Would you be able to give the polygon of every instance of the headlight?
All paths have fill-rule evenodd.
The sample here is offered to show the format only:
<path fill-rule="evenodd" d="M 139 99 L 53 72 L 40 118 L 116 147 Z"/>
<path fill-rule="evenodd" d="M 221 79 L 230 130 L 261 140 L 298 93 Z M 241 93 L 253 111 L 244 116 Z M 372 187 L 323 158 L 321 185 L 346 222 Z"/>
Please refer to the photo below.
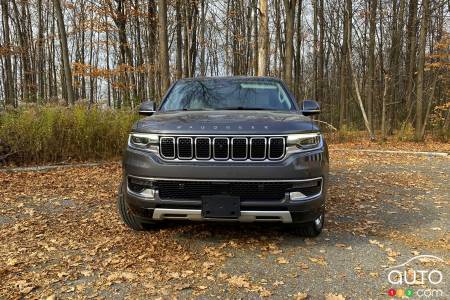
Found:
<path fill-rule="evenodd" d="M 296 134 L 288 135 L 287 140 L 288 147 L 289 146 L 296 146 L 297 148 L 306 150 L 309 149 L 313 149 L 319 147 L 321 143 L 321 134 L 319 133 L 306 133 L 304 134 Z"/>
<path fill-rule="evenodd" d="M 150 150 L 154 149 L 158 146 L 159 140 L 159 136 L 154 134 L 138 133 L 131 133 L 129 137 L 129 146 L 136 148 Z"/>

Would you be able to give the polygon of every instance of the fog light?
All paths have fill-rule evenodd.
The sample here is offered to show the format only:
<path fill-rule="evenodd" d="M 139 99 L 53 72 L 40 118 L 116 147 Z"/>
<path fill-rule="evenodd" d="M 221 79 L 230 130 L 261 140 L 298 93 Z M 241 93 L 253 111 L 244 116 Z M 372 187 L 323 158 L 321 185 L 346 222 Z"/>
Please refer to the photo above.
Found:
<path fill-rule="evenodd" d="M 140 191 L 139 195 L 146 198 L 154 198 L 154 196 L 155 190 L 153 189 L 147 189 L 149 188 L 145 189 L 141 192 Z"/>
<path fill-rule="evenodd" d="M 132 177 L 128 177 L 128 191 L 132 193 L 141 197 L 154 199 L 155 190 L 152 182 L 148 180 L 139 178 Z"/>
<path fill-rule="evenodd" d="M 290 192 L 290 200 L 293 201 L 297 201 L 302 200 L 306 198 L 307 198 L 307 196 L 301 192 L 297 191 L 293 191 L 295 192 Z"/>

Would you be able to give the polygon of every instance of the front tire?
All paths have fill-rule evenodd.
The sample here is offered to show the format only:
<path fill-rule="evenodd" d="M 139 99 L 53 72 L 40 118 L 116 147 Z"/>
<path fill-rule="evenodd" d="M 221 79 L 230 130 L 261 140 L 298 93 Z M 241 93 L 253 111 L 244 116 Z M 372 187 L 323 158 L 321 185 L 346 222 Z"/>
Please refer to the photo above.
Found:
<path fill-rule="evenodd" d="M 130 228 L 136 231 L 140 231 L 144 230 L 144 228 L 142 222 L 138 220 L 138 219 L 133 213 L 127 203 L 124 196 L 123 191 L 123 184 L 121 184 L 118 191 L 117 202 L 117 206 L 118 212 L 123 222 Z"/>
<path fill-rule="evenodd" d="M 295 234 L 303 237 L 317 237 L 321 233 L 324 226 L 325 218 L 325 212 L 322 212 L 315 220 L 310 222 L 298 224 L 294 224 L 293 226 L 293 230 Z"/>

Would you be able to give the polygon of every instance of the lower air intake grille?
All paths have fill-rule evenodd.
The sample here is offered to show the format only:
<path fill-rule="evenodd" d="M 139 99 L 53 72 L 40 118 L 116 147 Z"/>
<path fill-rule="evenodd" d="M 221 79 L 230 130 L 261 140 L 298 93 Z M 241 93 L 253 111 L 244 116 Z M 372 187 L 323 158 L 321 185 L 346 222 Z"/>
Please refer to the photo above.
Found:
<path fill-rule="evenodd" d="M 292 188 L 293 184 L 286 182 L 275 183 L 269 182 L 265 183 L 251 182 L 234 182 L 222 183 L 208 182 L 164 181 L 157 181 L 155 184 L 159 191 L 159 197 L 162 199 L 201 199 L 201 197 L 210 195 L 223 194 L 240 197 L 241 201 L 260 201 L 264 200 L 271 201 L 279 201 L 283 199 L 287 190 Z"/>

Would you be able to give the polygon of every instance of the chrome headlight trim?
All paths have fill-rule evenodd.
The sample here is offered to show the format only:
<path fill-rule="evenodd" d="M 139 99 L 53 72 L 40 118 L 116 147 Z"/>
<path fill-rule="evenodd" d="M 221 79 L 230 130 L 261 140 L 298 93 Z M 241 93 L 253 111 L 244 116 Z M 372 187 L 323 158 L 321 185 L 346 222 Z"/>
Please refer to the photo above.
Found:
<path fill-rule="evenodd" d="M 316 132 L 312 133 L 289 134 L 287 137 L 287 152 L 293 153 L 294 152 L 299 152 L 315 150 L 321 148 L 323 145 L 323 138 L 320 132 Z"/>
<path fill-rule="evenodd" d="M 147 151 L 157 151 L 159 146 L 159 137 L 157 134 L 141 133 L 133 133 L 129 134 L 128 142 L 128 146 L 131 148 L 136 149 Z"/>

